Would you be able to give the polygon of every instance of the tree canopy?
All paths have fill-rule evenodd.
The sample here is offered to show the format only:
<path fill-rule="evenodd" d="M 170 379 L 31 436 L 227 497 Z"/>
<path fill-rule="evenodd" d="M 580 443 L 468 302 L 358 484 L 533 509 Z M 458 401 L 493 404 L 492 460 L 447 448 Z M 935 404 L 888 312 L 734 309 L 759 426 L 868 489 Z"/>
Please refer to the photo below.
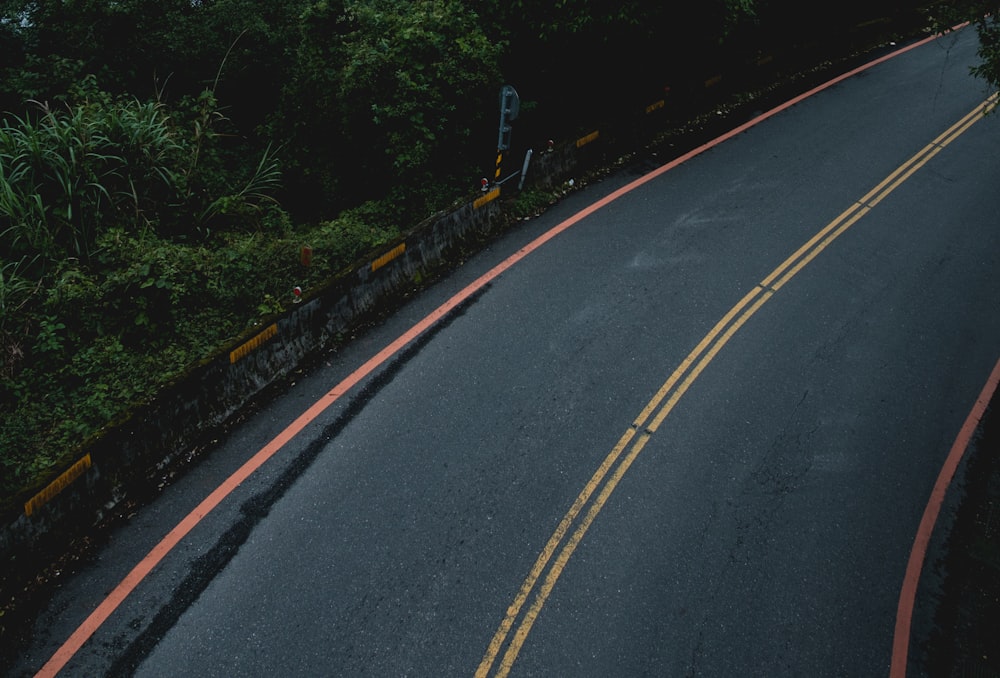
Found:
<path fill-rule="evenodd" d="M 1000 87 L 1000 3 L 995 0 L 951 0 L 934 5 L 932 10 L 935 30 L 945 31 L 955 26 L 969 22 L 976 28 L 980 41 L 978 53 L 980 61 L 973 69 L 973 73 L 996 87 Z"/>

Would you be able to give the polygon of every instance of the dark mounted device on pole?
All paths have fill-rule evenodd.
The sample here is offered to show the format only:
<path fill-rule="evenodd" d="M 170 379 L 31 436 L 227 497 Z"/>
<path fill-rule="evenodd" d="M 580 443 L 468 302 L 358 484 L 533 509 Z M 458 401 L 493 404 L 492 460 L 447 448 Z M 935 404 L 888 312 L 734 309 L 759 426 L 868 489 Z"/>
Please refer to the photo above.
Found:
<path fill-rule="evenodd" d="M 509 123 L 517 118 L 519 111 L 519 97 L 515 89 L 511 85 L 506 85 L 501 89 L 500 96 L 500 122 L 497 148 L 501 151 L 508 150 L 510 146 L 511 127 Z"/>
<path fill-rule="evenodd" d="M 500 91 L 500 117 L 497 150 L 497 155 L 494 184 L 500 180 L 503 152 L 510 148 L 511 127 L 510 123 L 518 117 L 520 100 L 516 91 L 511 85 L 505 85 Z"/>

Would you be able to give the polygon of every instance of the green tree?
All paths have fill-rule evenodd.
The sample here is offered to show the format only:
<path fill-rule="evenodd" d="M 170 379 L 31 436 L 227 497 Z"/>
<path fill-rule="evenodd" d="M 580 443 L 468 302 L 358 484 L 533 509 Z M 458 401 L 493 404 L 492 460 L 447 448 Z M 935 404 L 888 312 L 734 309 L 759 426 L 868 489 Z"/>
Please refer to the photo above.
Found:
<path fill-rule="evenodd" d="M 952 0 L 937 4 L 932 11 L 936 30 L 945 31 L 955 26 L 969 22 L 974 26 L 978 34 L 980 44 L 978 49 L 979 63 L 971 69 L 973 73 L 995 87 L 1000 87 L 1000 3 L 995 0 Z"/>
<path fill-rule="evenodd" d="M 535 103 L 534 122 L 540 128 L 566 127 L 567 123 L 585 117 L 590 125 L 661 95 L 665 84 L 680 92 L 690 83 L 701 83 L 718 67 L 736 34 L 754 23 L 757 0 L 709 0 L 701 2 L 668 3 L 645 0 L 559 0 L 548 4 L 526 0 L 487 0 L 482 13 L 491 36 L 506 45 L 502 63 L 504 75 L 517 87 L 523 101 Z M 526 118 L 517 124 L 522 128 L 533 124 Z"/>
<path fill-rule="evenodd" d="M 326 209 L 384 195 L 387 186 L 404 183 L 419 184 L 450 173 L 458 174 L 470 167 L 473 134 L 492 116 L 500 80 L 498 62 L 501 48 L 487 39 L 478 16 L 458 0 L 353 0 L 346 2 L 316 2 L 303 13 L 294 74 L 283 96 L 284 104 L 273 122 L 273 136 L 288 137 L 289 165 L 298 172 L 297 183 L 316 195 L 327 195 L 333 202 Z"/>

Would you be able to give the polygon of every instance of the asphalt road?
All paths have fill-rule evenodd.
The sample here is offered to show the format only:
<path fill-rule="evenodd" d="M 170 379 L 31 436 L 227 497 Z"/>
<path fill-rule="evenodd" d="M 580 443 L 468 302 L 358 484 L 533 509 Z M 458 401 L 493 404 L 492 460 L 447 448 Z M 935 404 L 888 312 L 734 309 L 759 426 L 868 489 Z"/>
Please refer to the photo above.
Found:
<path fill-rule="evenodd" d="M 511 266 L 317 418 L 201 521 L 70 658 L 62 675 L 217 676 L 454 676 L 510 669 L 513 676 L 888 675 L 901 586 L 917 528 L 942 464 L 1000 352 L 1000 153 L 1000 119 L 992 115 L 941 138 L 991 94 L 967 69 L 976 61 L 974 33 L 967 31 L 915 48 L 809 97 L 608 202 Z M 107 537 L 103 548 L 66 580 L 37 620 L 33 640 L 11 673 L 33 675 L 148 551 L 232 472 L 355 368 L 455 294 L 538 236 L 640 177 L 639 164 L 578 192 L 512 232 L 340 350 L 239 426 L 194 468 Z M 933 599 L 918 600 L 918 617 L 930 620 Z M 909 655 L 918 672 L 921 652 L 917 642 Z"/>

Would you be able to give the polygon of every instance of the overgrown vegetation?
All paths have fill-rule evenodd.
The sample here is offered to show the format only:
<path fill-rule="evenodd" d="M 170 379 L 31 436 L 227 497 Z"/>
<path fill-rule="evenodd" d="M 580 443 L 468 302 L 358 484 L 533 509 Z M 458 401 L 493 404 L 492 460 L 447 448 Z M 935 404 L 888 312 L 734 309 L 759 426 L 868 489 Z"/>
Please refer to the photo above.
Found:
<path fill-rule="evenodd" d="M 209 92 L 192 101 L 185 112 L 171 114 L 162 103 L 113 98 L 91 88 L 84 95 L 55 106 L 34 103 L 24 117 L 7 118 L 0 127 L 0 238 L 4 253 L 0 262 L 0 391 L 3 492 L 16 491 L 125 411 L 260 318 L 279 310 L 292 285 L 315 282 L 396 235 L 396 227 L 382 224 L 384 215 L 371 205 L 345 211 L 336 219 L 296 230 L 274 199 L 279 174 L 273 152 L 265 148 L 256 163 L 221 172 L 215 154 L 224 123 Z M 301 243 L 312 242 L 320 254 L 308 272 L 297 266 Z"/>
<path fill-rule="evenodd" d="M 979 55 L 980 61 L 973 69 L 973 73 L 995 87 L 1000 88 L 1000 3 L 996 0 L 947 0 L 936 4 L 931 12 L 934 30 L 940 33 L 967 21 L 975 26 L 980 39 Z"/>
<path fill-rule="evenodd" d="M 565 0 L 552 3 L 446 0 L 0 0 L 0 225 L 0 497 L 9 497 L 58 464 L 130 407 L 261 319 L 282 309 L 293 285 L 313 286 L 471 188 L 493 167 L 497 92 L 504 82 L 516 83 L 523 102 L 517 138 L 528 145 L 559 128 L 569 133 L 671 88 L 677 94 L 699 86 L 724 63 L 752 63 L 762 54 L 801 46 L 801 24 L 809 42 L 838 39 L 859 20 L 908 12 L 921 3 L 892 0 L 840 3 L 817 22 L 814 7 L 789 0 L 716 0 L 686 4 Z M 298 249 L 307 244 L 314 253 L 311 268 L 301 268 Z M 529 212 L 542 197 L 527 195 L 522 203 Z M 619 77 L 638 68 L 642 77 Z"/>

